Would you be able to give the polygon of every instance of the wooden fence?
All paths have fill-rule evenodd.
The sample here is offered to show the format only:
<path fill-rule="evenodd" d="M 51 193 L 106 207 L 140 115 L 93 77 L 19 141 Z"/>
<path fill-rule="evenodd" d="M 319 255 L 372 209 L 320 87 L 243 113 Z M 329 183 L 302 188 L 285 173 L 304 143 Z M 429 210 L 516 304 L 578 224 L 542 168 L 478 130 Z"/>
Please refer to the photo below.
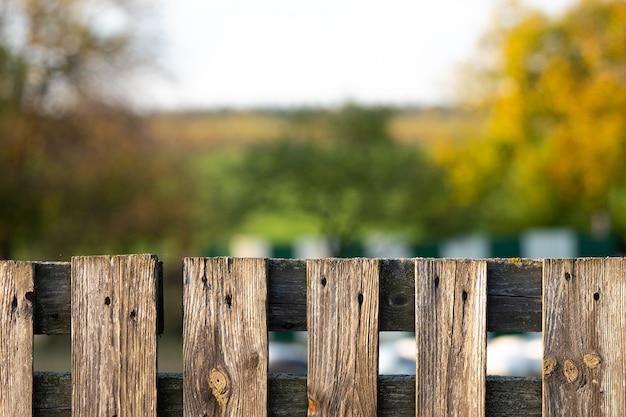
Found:
<path fill-rule="evenodd" d="M 0 262 L 0 415 L 5 416 L 292 416 L 604 416 L 626 416 L 626 260 L 617 258 L 523 260 L 385 259 L 337 259 L 303 260 L 218 258 L 190 258 L 183 260 L 183 374 L 157 374 L 157 338 L 161 325 L 161 265 L 154 255 L 76 257 L 69 263 Z M 486 332 L 543 331 L 543 378 L 486 376 Z M 308 330 L 308 375 L 268 374 L 268 331 L 301 331 Z M 416 375 L 377 375 L 379 331 L 416 331 Z M 33 334 L 71 334 L 72 373 L 33 373 Z"/>

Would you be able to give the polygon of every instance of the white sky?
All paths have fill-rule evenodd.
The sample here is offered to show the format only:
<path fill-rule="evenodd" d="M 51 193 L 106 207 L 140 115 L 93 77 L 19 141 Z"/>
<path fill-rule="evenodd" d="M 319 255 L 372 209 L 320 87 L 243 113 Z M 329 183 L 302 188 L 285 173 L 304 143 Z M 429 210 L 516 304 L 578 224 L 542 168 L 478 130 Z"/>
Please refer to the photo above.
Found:
<path fill-rule="evenodd" d="M 171 77 L 146 78 L 146 107 L 170 108 L 242 107 L 308 105 L 337 105 L 349 100 L 373 104 L 441 104 L 451 97 L 455 65 L 470 58 L 480 37 L 489 27 L 494 9 L 504 0 L 185 0 L 162 1 L 158 26 L 163 44 L 161 60 Z M 525 0 L 526 3 L 554 14 L 571 4 L 574 0 Z"/>

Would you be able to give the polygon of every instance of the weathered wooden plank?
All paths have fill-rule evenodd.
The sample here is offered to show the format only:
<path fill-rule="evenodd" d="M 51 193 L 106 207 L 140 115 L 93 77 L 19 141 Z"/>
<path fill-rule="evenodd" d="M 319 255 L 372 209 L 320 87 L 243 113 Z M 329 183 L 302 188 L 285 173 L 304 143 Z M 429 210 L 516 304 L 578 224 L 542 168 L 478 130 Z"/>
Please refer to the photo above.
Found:
<path fill-rule="evenodd" d="M 70 335 L 71 304 L 71 262 L 33 262 L 35 270 L 34 291 L 34 334 L 63 335 Z M 163 298 L 162 287 L 163 283 L 162 262 L 159 262 L 159 286 L 161 290 L 158 296 L 159 313 L 158 326 L 159 335 L 163 332 Z"/>
<path fill-rule="evenodd" d="M 414 331 L 415 321 L 415 305 L 414 301 L 415 287 L 415 265 L 413 259 L 381 259 L 380 290 L 380 326 L 382 331 Z"/>
<path fill-rule="evenodd" d="M 33 308 L 32 304 L 34 284 L 33 279 L 34 273 L 32 264 L 26 262 L 0 261 L 0 415 L 5 416 L 28 417 L 32 416 L 32 391 L 33 349 Z"/>
<path fill-rule="evenodd" d="M 56 372 L 34 372 L 34 399 L 33 403 L 34 407 L 34 417 L 71 417 L 71 401 L 72 391 L 71 374 L 67 372 L 60 373 Z M 178 417 L 182 416 L 182 391 L 183 379 L 182 374 L 158 374 L 158 417 Z"/>
<path fill-rule="evenodd" d="M 307 391 L 307 379 L 306 375 L 277 374 L 270 374 L 269 379 L 269 394 L 268 411 L 270 416 L 275 417 L 289 417 L 296 416 L 301 417 L 306 415 L 308 410 Z"/>
<path fill-rule="evenodd" d="M 303 260 L 268 259 L 268 325 L 270 331 L 306 331 L 307 327 L 306 320 L 306 262 Z"/>
<path fill-rule="evenodd" d="M 541 416 L 541 380 L 537 378 L 505 377 L 488 376 L 486 386 L 486 417 L 534 417 Z M 35 372 L 34 377 L 34 417 L 71 417 L 71 378 L 69 373 L 47 373 Z M 306 413 L 307 407 L 306 375 L 270 374 L 268 380 L 269 395 L 268 414 L 277 417 L 300 417 Z M 378 377 L 378 417 L 415 416 L 415 375 L 386 375 Z M 179 417 L 183 416 L 182 396 L 183 374 L 158 374 L 158 417 Z"/>
<path fill-rule="evenodd" d="M 508 259 L 493 259 L 487 261 L 488 331 L 499 332 L 541 331 L 541 262 L 532 260 Z M 269 259 L 270 274 L 269 315 L 269 329 L 276 331 L 306 331 L 306 322 L 302 306 L 304 301 L 306 277 L 304 261 L 287 259 Z M 415 326 L 415 300 L 414 265 L 413 260 L 399 259 L 381 259 L 380 290 L 380 310 L 379 325 L 381 331 L 415 331 Z"/>
<path fill-rule="evenodd" d="M 308 283 L 307 304 L 308 338 L 308 416 L 371 416 L 377 413 L 378 334 L 379 284 L 380 265 L 378 259 L 328 259 L 307 261 L 307 279 Z"/>
<path fill-rule="evenodd" d="M 542 405 L 541 401 L 542 383 L 541 378 L 537 377 L 521 377 L 487 376 L 485 409 L 487 417 L 538 417 L 542 416 Z"/>
<path fill-rule="evenodd" d="M 72 389 L 71 374 L 68 372 L 35 372 L 33 376 L 33 382 L 34 397 L 33 399 L 34 417 L 71 417 L 71 405 Z"/>
<path fill-rule="evenodd" d="M 486 353 L 486 294 L 487 266 L 485 261 L 417 259 L 415 263 L 416 281 L 416 380 L 416 415 L 432 417 L 443 416 L 484 416 L 485 403 Z"/>
<path fill-rule="evenodd" d="M 598 310 L 598 314 L 595 318 L 595 329 L 597 333 L 597 352 L 591 352 L 582 357 L 584 366 L 592 375 L 592 386 L 594 379 L 598 382 L 598 389 L 601 395 L 599 404 L 604 416 L 623 416 L 626 412 L 626 258 L 613 259 L 604 259 L 604 274 L 600 285 L 592 295 Z"/>
<path fill-rule="evenodd" d="M 67 262 L 34 262 L 35 274 L 35 280 L 34 284 L 35 292 L 34 312 L 35 316 L 35 323 L 34 330 L 35 334 L 70 334 L 71 306 L 71 263 Z"/>
<path fill-rule="evenodd" d="M 157 386 L 158 386 L 158 417 L 182 416 L 183 404 L 183 379 L 181 374 L 167 373 L 169 374 L 159 374 Z"/>
<path fill-rule="evenodd" d="M 626 368 L 624 359 L 626 348 L 624 332 L 626 305 L 624 258 L 605 259 L 594 258 L 592 259 L 544 260 L 544 322 L 543 407 L 545 416 L 623 416 L 626 404 Z"/>
<path fill-rule="evenodd" d="M 131 255 L 123 256 L 72 257 L 72 373 L 73 377 L 72 400 L 72 416 L 156 416 L 157 370 L 157 293 L 158 261 L 154 255 Z"/>
<path fill-rule="evenodd" d="M 267 308 L 267 262 L 263 259 L 219 258 L 186 258 L 184 262 L 183 327 L 183 344 L 184 388 L 183 401 L 185 414 L 191 416 L 225 416 L 229 415 L 262 416 L 267 414 L 267 383 L 268 349 L 266 312 Z"/>
<path fill-rule="evenodd" d="M 487 262 L 487 325 L 488 331 L 497 332 L 518 332 L 523 331 L 540 332 L 542 319 L 541 315 L 542 307 L 542 284 L 541 261 L 524 259 L 494 259 Z"/>
<path fill-rule="evenodd" d="M 541 331 L 541 261 L 501 259 L 488 261 L 488 331 L 501 332 L 530 331 Z M 306 331 L 306 272 L 305 261 L 289 259 L 268 259 L 268 325 L 270 331 Z M 35 263 L 35 334 L 70 334 L 70 263 L 52 263 Z M 414 268 L 412 260 L 390 259 L 381 259 L 379 327 L 381 331 L 414 331 Z"/>

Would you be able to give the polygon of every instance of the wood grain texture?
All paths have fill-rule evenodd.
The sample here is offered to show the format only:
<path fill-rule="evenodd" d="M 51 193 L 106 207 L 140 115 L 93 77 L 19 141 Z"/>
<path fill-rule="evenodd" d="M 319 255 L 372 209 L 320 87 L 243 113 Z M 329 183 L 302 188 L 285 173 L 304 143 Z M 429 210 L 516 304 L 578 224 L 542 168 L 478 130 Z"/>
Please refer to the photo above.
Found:
<path fill-rule="evenodd" d="M 156 416 L 157 370 L 157 292 L 158 260 L 152 255 L 72 257 L 72 330 L 71 334 L 73 387 L 72 392 L 72 415 L 77 417 L 92 416 Z"/>
<path fill-rule="evenodd" d="M 427 417 L 450 416 L 483 417 L 485 409 L 486 351 L 486 297 L 487 266 L 485 261 L 417 259 L 415 263 L 416 298 L 416 380 L 416 415 Z"/>
<path fill-rule="evenodd" d="M 33 358 L 33 305 L 34 273 L 32 264 L 26 262 L 0 261 L 0 416 L 32 417 L 32 395 L 33 391 L 32 382 Z"/>
<path fill-rule="evenodd" d="M 71 417 L 72 385 L 71 374 L 68 372 L 33 372 L 33 387 L 34 393 L 33 404 L 34 412 L 33 416 L 38 417 Z"/>
<path fill-rule="evenodd" d="M 621 258 L 592 258 L 586 259 L 544 260 L 544 313 L 543 406 L 544 416 L 623 416 L 626 409 L 626 338 L 624 328 L 626 324 L 625 260 Z"/>
<path fill-rule="evenodd" d="M 542 266 L 541 261 L 524 259 L 493 259 L 487 261 L 487 325 L 488 331 L 497 332 L 541 332 L 542 312 Z"/>
<path fill-rule="evenodd" d="M 35 323 L 34 330 L 35 334 L 70 334 L 71 304 L 71 263 L 67 262 L 34 262 L 35 276 L 35 300 L 34 305 Z"/>
<path fill-rule="evenodd" d="M 486 417 L 541 417 L 541 378 L 505 377 L 488 376 L 486 386 L 487 397 L 486 404 Z M 71 378 L 69 373 L 35 372 L 34 377 L 34 417 L 71 417 Z M 268 378 L 269 397 L 268 415 L 279 417 L 301 417 L 307 413 L 307 392 L 306 375 L 270 374 Z M 378 380 L 378 417 L 415 416 L 415 390 L 416 380 L 414 375 L 379 375 Z M 158 417 L 183 417 L 182 395 L 183 374 L 158 374 Z"/>
<path fill-rule="evenodd" d="M 307 304 L 308 338 L 308 416 L 376 416 L 377 403 L 378 335 L 379 287 L 380 265 L 378 259 L 328 259 L 307 261 L 307 279 L 308 283 Z"/>
<path fill-rule="evenodd" d="M 306 331 L 306 261 L 302 260 L 268 259 L 268 266 L 269 271 L 268 278 L 268 325 L 270 331 Z"/>
<path fill-rule="evenodd" d="M 538 417 L 542 416 L 542 404 L 541 400 L 542 384 L 541 378 L 535 377 L 487 376 L 485 409 L 487 417 Z"/>
<path fill-rule="evenodd" d="M 186 416 L 267 416 L 267 378 L 268 356 L 267 311 L 267 262 L 263 259 L 219 258 L 186 258 L 184 262 L 183 326 L 184 386 L 183 403 Z"/>
<path fill-rule="evenodd" d="M 488 331 L 500 332 L 541 331 L 541 262 L 529 260 L 488 259 Z M 270 331 L 306 331 L 306 261 L 290 259 L 268 259 L 269 276 L 268 301 L 268 327 Z M 70 334 L 70 264 L 61 262 L 48 263 L 35 263 L 35 334 Z M 379 327 L 381 331 L 414 331 L 415 322 L 414 317 L 414 264 L 412 260 L 398 259 L 381 259 Z"/>

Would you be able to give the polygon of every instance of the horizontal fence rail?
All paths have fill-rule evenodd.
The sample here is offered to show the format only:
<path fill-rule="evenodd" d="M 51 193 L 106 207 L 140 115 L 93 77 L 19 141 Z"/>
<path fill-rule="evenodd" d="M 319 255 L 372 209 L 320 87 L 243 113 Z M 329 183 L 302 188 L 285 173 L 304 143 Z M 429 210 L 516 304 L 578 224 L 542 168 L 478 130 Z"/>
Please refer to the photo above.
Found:
<path fill-rule="evenodd" d="M 542 261 L 515 259 L 495 259 L 487 261 L 487 330 L 491 332 L 540 332 L 542 328 L 541 318 L 542 310 Z M 293 259 L 267 259 L 268 295 L 268 330 L 273 331 L 306 331 L 306 261 Z M 62 335 L 70 333 L 71 302 L 71 264 L 67 262 L 34 262 L 35 299 L 34 306 L 34 334 Z M 380 331 L 414 331 L 415 304 L 415 269 L 413 259 L 380 259 Z M 159 329 L 164 328 L 160 319 Z"/>
<path fill-rule="evenodd" d="M 0 415 L 72 416 L 93 415 L 117 416 L 268 415 L 272 416 L 323 415 L 436 416 L 452 415 L 473 416 L 626 416 L 626 333 L 626 264 L 622 258 L 555 260 L 493 259 L 472 261 L 443 259 L 333 259 L 311 260 L 215 258 L 186 258 L 183 262 L 183 336 L 184 375 L 156 373 L 156 340 L 163 327 L 162 265 L 154 255 L 75 257 L 71 263 L 51 263 L 0 261 L 1 298 L 0 371 Z M 487 332 L 544 331 L 543 384 L 541 378 L 485 376 Z M 307 375 L 267 374 L 267 331 L 308 331 L 309 367 Z M 407 331 L 416 333 L 416 375 L 377 375 L 378 331 Z M 32 372 L 32 334 L 72 334 L 72 373 Z"/>

